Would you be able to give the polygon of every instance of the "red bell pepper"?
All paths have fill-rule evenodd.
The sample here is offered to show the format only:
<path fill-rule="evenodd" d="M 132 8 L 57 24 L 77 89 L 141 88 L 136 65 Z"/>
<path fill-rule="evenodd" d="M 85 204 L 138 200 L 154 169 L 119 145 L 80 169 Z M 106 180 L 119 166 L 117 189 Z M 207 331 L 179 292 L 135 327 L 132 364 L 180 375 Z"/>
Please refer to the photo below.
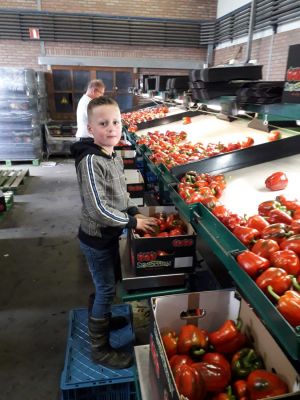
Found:
<path fill-rule="evenodd" d="M 237 226 L 233 229 L 233 233 L 245 246 L 249 246 L 255 240 L 259 238 L 260 236 L 260 232 L 256 229 L 250 228 L 246 226 Z"/>
<path fill-rule="evenodd" d="M 252 252 L 264 258 L 269 259 L 271 254 L 275 252 L 280 250 L 280 248 L 277 242 L 271 239 L 259 239 L 254 245 L 251 249 Z"/>
<path fill-rule="evenodd" d="M 199 374 L 201 375 L 204 381 L 206 390 L 209 392 L 219 392 L 225 389 L 225 387 L 229 384 L 231 376 L 230 365 L 226 366 L 225 368 L 220 364 L 216 364 L 202 361 L 197 363 L 192 364 L 192 367 L 196 369 Z"/>
<path fill-rule="evenodd" d="M 172 356 L 169 361 L 170 366 L 173 373 L 183 364 L 192 365 L 194 362 L 191 358 L 186 355 L 180 355 L 176 354 Z"/>
<path fill-rule="evenodd" d="M 293 211 L 293 219 L 298 220 L 296 219 L 300 219 L 300 207 L 298 208 L 297 209 Z"/>
<path fill-rule="evenodd" d="M 232 389 L 230 385 L 225 392 L 219 393 L 214 396 L 213 396 L 211 400 L 236 400 L 236 398 L 232 393 Z"/>
<path fill-rule="evenodd" d="M 263 216 L 259 215 L 254 215 L 249 217 L 246 223 L 246 226 L 252 228 L 256 229 L 260 232 L 269 225 L 269 223 Z"/>
<path fill-rule="evenodd" d="M 270 286 L 268 288 L 269 293 L 277 300 L 278 300 L 277 309 L 283 316 L 293 327 L 300 326 L 300 294 L 293 290 L 289 290 L 285 292 L 285 294 L 281 297 L 274 292 Z"/>
<path fill-rule="evenodd" d="M 276 200 L 282 204 L 282 205 L 286 207 L 286 209 L 290 211 L 294 211 L 298 209 L 300 209 L 300 202 L 295 199 L 296 200 L 288 200 L 284 195 L 280 195 L 276 197 Z"/>
<path fill-rule="evenodd" d="M 228 385 L 231 379 L 231 368 L 230 364 L 226 358 L 221 353 L 215 352 L 209 352 L 205 354 L 204 354 L 202 358 L 202 362 L 205 363 L 218 366 L 222 369 L 222 379 L 219 380 L 219 383 L 223 382 L 224 384 L 226 381 L 225 387 Z M 221 390 L 224 388 L 220 389 Z"/>
<path fill-rule="evenodd" d="M 240 267 L 251 277 L 255 279 L 261 272 L 269 268 L 270 266 L 270 261 L 248 250 L 246 250 L 238 255 L 237 257 L 237 261 Z"/>
<path fill-rule="evenodd" d="M 235 227 L 239 226 L 243 226 L 245 224 L 245 220 L 244 220 L 237 214 L 230 214 L 229 216 L 224 218 L 224 221 L 222 221 L 226 227 L 232 231 L 233 231 Z"/>
<path fill-rule="evenodd" d="M 255 281 L 259 288 L 266 294 L 270 296 L 268 290 L 268 286 L 271 286 L 274 292 L 278 295 L 283 295 L 291 286 L 292 282 L 291 278 L 288 274 L 284 269 L 271 267 L 262 273 Z"/>
<path fill-rule="evenodd" d="M 300 219 L 294 219 L 291 224 L 290 227 L 291 231 L 295 234 L 300 234 Z"/>
<path fill-rule="evenodd" d="M 223 223 L 224 223 L 225 219 L 229 217 L 230 213 L 229 212 L 224 205 L 220 205 L 218 206 L 217 206 L 212 209 L 212 213 Z"/>
<path fill-rule="evenodd" d="M 291 250 L 295 252 L 299 257 L 300 255 L 300 235 L 295 235 L 291 236 L 280 243 L 280 248 L 283 250 Z"/>
<path fill-rule="evenodd" d="M 181 329 L 178 338 L 178 345 L 177 349 L 179 354 L 186 354 L 193 358 L 196 358 L 204 354 L 208 346 L 208 334 L 205 330 L 201 329 L 194 325 L 189 324 L 181 327 Z"/>
<path fill-rule="evenodd" d="M 290 250 L 280 250 L 282 251 L 277 251 L 271 254 L 270 259 L 271 264 L 273 267 L 280 268 L 284 269 L 288 273 L 292 275 L 299 275 L 300 273 L 300 260 L 296 253 L 294 251 Z"/>
<path fill-rule="evenodd" d="M 186 364 L 184 364 L 175 370 L 174 376 L 175 382 L 179 393 L 184 396 L 191 400 L 200 400 L 204 399 L 206 390 L 205 389 L 205 385 L 202 376 L 198 373 L 196 369 Z"/>
<path fill-rule="evenodd" d="M 272 191 L 282 190 L 286 188 L 288 184 L 288 179 L 285 173 L 281 172 L 276 172 L 271 175 L 265 180 L 265 187 Z"/>
<path fill-rule="evenodd" d="M 240 379 L 233 383 L 233 390 L 238 400 L 247 400 L 249 399 L 248 395 L 247 386 L 246 380 Z"/>
<path fill-rule="evenodd" d="M 250 400 L 257 400 L 280 395 L 283 394 L 288 393 L 288 387 L 286 383 L 277 375 L 271 372 L 261 369 L 260 370 L 256 370 L 250 373 L 247 379 L 247 387 L 249 394 Z"/>
<path fill-rule="evenodd" d="M 269 201 L 265 201 L 259 204 L 258 209 L 259 216 L 260 215 L 265 217 L 268 216 L 270 211 L 277 208 L 281 208 L 282 207 L 280 203 L 277 201 L 271 200 L 267 200 Z"/>
<path fill-rule="evenodd" d="M 275 210 L 271 210 L 267 218 L 268 218 L 268 222 L 271 224 L 278 223 L 283 223 L 289 225 L 291 224 L 293 219 L 292 218 L 289 213 L 286 212 L 280 209 L 273 209 Z"/>
<path fill-rule="evenodd" d="M 240 320 L 237 325 L 233 320 L 226 320 L 221 327 L 217 330 L 209 334 L 209 340 L 211 344 L 217 352 L 228 354 L 234 353 L 238 350 L 243 347 L 246 342 L 247 338 L 244 334 L 240 332 L 241 322 Z"/>
<path fill-rule="evenodd" d="M 265 228 L 261 233 L 261 237 L 264 239 L 272 239 L 280 242 L 283 239 L 287 237 L 291 236 L 290 230 L 290 226 L 286 224 L 282 223 L 275 223 L 277 224 L 272 224 Z"/>
<path fill-rule="evenodd" d="M 264 368 L 264 364 L 262 359 L 254 349 L 246 347 L 240 350 L 233 355 L 231 362 L 231 366 L 233 374 L 237 378 L 246 378 L 249 374 L 251 372 L 255 370 Z"/>
<path fill-rule="evenodd" d="M 162 334 L 162 339 L 166 353 L 168 358 L 170 358 L 177 353 L 177 345 L 178 339 L 177 335 L 175 331 L 166 331 L 166 332 Z"/>

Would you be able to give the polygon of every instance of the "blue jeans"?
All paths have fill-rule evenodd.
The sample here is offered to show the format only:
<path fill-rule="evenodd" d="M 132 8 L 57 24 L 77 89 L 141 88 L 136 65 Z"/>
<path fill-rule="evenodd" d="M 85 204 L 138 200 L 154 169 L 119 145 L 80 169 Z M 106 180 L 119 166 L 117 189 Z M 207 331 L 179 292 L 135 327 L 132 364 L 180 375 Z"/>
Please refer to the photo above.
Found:
<path fill-rule="evenodd" d="M 115 293 L 115 287 L 116 281 L 115 274 L 119 269 L 120 258 L 119 257 L 119 242 L 109 248 L 99 249 L 95 249 L 85 244 L 80 241 L 80 246 L 81 250 L 85 256 L 92 278 L 95 288 L 95 298 L 91 313 L 91 316 L 95 318 L 104 318 L 106 314 L 111 311 L 111 306 Z"/>

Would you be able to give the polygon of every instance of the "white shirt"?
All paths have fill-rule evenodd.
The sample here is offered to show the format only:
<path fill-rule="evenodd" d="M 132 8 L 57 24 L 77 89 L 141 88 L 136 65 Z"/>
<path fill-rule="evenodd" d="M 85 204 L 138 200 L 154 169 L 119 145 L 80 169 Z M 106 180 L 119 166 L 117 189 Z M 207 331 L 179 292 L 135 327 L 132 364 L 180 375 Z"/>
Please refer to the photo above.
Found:
<path fill-rule="evenodd" d="M 92 99 L 88 96 L 85 93 L 81 98 L 78 103 L 76 114 L 77 118 L 77 127 L 76 138 L 88 138 L 93 137 L 88 131 L 87 126 L 88 122 L 87 113 L 87 108 L 89 103 Z"/>

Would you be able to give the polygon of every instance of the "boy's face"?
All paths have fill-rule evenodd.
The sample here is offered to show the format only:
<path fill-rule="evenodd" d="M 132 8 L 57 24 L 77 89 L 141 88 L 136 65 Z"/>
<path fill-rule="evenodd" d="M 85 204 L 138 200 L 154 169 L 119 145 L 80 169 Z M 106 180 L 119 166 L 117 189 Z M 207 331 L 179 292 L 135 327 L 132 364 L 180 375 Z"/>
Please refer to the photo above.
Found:
<path fill-rule="evenodd" d="M 89 116 L 88 127 L 88 131 L 93 135 L 94 139 L 94 143 L 102 147 L 106 150 L 111 154 L 115 145 L 120 141 L 122 129 L 120 109 L 114 105 L 102 105 L 94 108 Z"/>

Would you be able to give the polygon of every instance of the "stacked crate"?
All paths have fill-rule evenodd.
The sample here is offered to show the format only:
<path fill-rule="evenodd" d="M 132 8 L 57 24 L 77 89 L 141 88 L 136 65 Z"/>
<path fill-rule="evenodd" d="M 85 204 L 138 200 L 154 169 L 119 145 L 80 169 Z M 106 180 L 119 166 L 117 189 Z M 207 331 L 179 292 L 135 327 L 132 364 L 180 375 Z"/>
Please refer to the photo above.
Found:
<path fill-rule="evenodd" d="M 111 369 L 92 362 L 90 352 L 91 347 L 88 335 L 88 309 L 75 309 L 70 312 L 70 320 L 64 369 L 61 376 L 61 400 L 133 400 L 135 397 L 135 371 L 134 367 L 119 370 L 115 369 Z M 112 305 L 112 315 L 124 316 L 129 319 L 129 324 L 119 330 L 112 331 L 110 335 L 110 343 L 115 348 L 121 348 L 129 351 L 133 351 L 134 334 L 132 327 L 132 314 L 130 305 L 126 304 Z"/>
<path fill-rule="evenodd" d="M 0 160 L 3 161 L 11 160 L 20 161 L 40 159 L 42 154 L 42 145 L 40 115 L 38 107 L 37 82 L 35 70 L 29 69 L 23 69 L 1 68 L 0 71 Z"/>

